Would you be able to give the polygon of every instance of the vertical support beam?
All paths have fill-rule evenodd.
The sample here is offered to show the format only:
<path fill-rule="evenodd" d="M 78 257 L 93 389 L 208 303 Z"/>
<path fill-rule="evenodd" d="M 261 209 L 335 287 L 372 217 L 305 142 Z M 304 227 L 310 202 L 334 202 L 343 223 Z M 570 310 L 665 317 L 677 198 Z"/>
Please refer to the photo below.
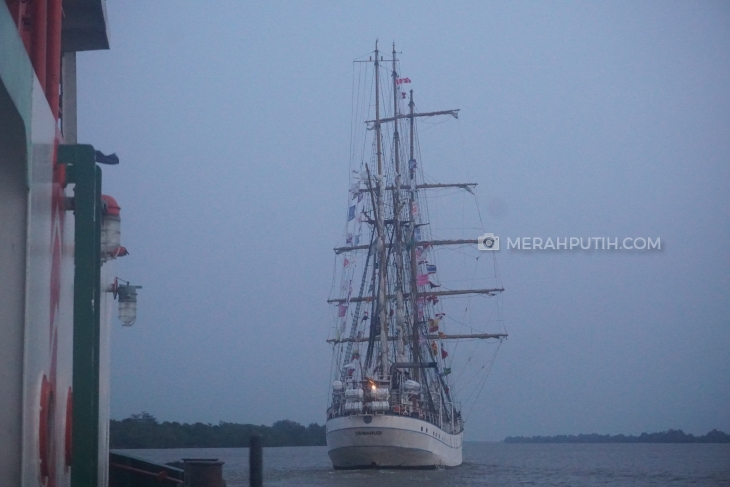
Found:
<path fill-rule="evenodd" d="M 59 150 L 59 162 L 67 164 L 68 181 L 74 184 L 75 248 L 74 304 L 73 357 L 72 460 L 71 487 L 96 487 L 98 479 L 99 426 L 99 374 L 100 300 L 101 296 L 100 281 L 101 264 L 100 253 L 101 223 L 101 169 L 96 165 L 94 148 L 90 145 L 60 145 Z"/>
<path fill-rule="evenodd" d="M 47 39 L 47 0 L 34 0 L 31 4 L 32 11 L 31 22 L 31 61 L 42 88 L 45 90 L 46 76 L 46 61 Z"/>
<path fill-rule="evenodd" d="M 76 52 L 67 52 L 63 54 L 61 67 L 62 73 L 62 79 L 61 83 L 62 91 L 62 95 L 61 128 L 65 144 L 77 144 L 77 98 L 76 63 Z"/>
<path fill-rule="evenodd" d="M 29 56 L 31 55 L 31 40 L 30 17 L 28 14 L 30 8 L 28 0 L 6 0 L 7 7 L 12 18 L 18 29 L 25 48 Z"/>
<path fill-rule="evenodd" d="M 102 207 L 102 169 L 96 164 L 95 155 L 93 159 L 95 181 L 94 192 L 94 252 L 93 265 L 94 275 L 91 288 L 94 294 L 93 303 L 94 318 L 87 328 L 82 327 L 79 333 L 89 333 L 93 340 L 89 349 L 80 350 L 80 354 L 86 353 L 82 358 L 90 367 L 90 373 L 91 382 L 88 392 L 90 414 L 89 418 L 90 424 L 89 436 L 85 439 L 89 442 L 88 454 L 94 455 L 96 461 L 92 463 L 93 469 L 89 467 L 88 474 L 92 476 L 92 482 L 87 482 L 75 484 L 72 479 L 72 487 L 107 487 L 98 485 L 99 479 L 100 442 L 102 441 L 100 418 L 100 388 L 101 306 L 102 297 L 101 282 L 101 268 L 102 264 L 101 253 Z M 91 256 L 84 256 L 88 260 L 83 264 L 91 267 Z M 79 380 L 84 380 L 84 376 L 80 376 Z"/>
<path fill-rule="evenodd" d="M 47 0 L 47 12 L 48 16 L 47 23 L 46 75 L 45 86 L 45 92 L 54 118 L 58 121 L 59 111 L 59 91 L 61 71 L 61 41 L 62 19 L 62 9 L 61 0 Z"/>

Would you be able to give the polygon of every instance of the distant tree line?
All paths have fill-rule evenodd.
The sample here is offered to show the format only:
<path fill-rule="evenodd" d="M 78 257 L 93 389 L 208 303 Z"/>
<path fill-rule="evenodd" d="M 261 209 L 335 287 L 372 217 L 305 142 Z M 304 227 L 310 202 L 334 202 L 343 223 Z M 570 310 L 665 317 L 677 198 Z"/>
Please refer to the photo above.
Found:
<path fill-rule="evenodd" d="M 143 412 L 125 419 L 110 421 L 110 447 L 118 449 L 131 448 L 135 449 L 154 448 L 203 448 L 248 447 L 251 435 L 258 434 L 263 437 L 263 444 L 268 447 L 285 446 L 307 446 L 326 445 L 325 427 L 312 422 L 306 427 L 296 422 L 288 420 L 277 421 L 271 426 L 222 422 L 217 424 L 166 422 L 160 422 L 149 413 Z"/>
<path fill-rule="evenodd" d="M 714 429 L 703 436 L 695 436 L 691 434 L 687 434 L 680 430 L 675 430 L 671 429 L 667 431 L 656 433 L 643 433 L 637 437 L 632 435 L 626 436 L 622 434 L 616 435 L 583 434 L 577 435 L 540 436 L 526 437 L 506 437 L 504 443 L 730 443 L 730 435 L 718 430 Z"/>

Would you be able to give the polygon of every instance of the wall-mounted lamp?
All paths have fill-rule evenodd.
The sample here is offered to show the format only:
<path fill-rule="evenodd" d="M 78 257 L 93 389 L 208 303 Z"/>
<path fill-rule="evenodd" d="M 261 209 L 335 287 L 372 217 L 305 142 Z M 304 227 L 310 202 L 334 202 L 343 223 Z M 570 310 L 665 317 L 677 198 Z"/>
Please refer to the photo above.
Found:
<path fill-rule="evenodd" d="M 102 215 L 101 238 L 101 257 L 103 262 L 122 256 L 128 255 L 127 249 L 121 246 L 121 228 L 120 207 L 117 202 L 112 196 L 106 195 L 102 195 Z"/>
<path fill-rule="evenodd" d="M 118 308 L 118 317 L 124 326 L 131 326 L 136 322 L 137 308 L 137 290 L 143 287 L 132 285 L 127 281 L 115 277 L 115 280 L 108 292 L 112 292 L 115 299 L 118 298 L 119 305 Z M 127 284 L 119 284 L 120 281 Z"/>

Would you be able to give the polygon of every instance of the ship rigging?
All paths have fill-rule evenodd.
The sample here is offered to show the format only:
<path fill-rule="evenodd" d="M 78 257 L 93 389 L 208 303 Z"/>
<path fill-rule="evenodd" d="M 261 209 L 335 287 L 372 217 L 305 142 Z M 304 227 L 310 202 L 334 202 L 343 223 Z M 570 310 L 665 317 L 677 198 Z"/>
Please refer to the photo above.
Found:
<path fill-rule="evenodd" d="M 456 466 L 460 464 L 463 427 L 461 408 L 452 391 L 451 368 L 445 365 L 448 354 L 444 342 L 450 340 L 481 339 L 502 340 L 508 336 L 503 330 L 489 333 L 473 328 L 466 333 L 446 333 L 442 327 L 447 318 L 440 300 L 444 298 L 472 296 L 495 297 L 505 290 L 499 281 L 488 287 L 448 289 L 437 278 L 436 249 L 443 246 L 476 246 L 477 239 L 436 239 L 430 228 L 425 193 L 433 190 L 458 189 L 472 194 L 477 183 L 442 183 L 425 181 L 419 161 L 417 123 L 419 119 L 442 116 L 458 117 L 459 109 L 424 112 L 416 112 L 413 89 L 406 93 L 401 87 L 411 79 L 399 77 L 397 53 L 394 44 L 391 59 L 383 59 L 377 47 L 369 61 L 373 67 L 374 93 L 374 118 L 364 120 L 363 156 L 356 162 L 354 149 L 351 164 L 360 164 L 351 171 L 345 244 L 333 249 L 342 263 L 342 275 L 337 293 L 327 301 L 336 306 L 335 333 L 327 342 L 333 345 L 333 379 L 327 424 L 329 454 L 335 468 Z M 368 115 L 369 103 L 357 102 L 357 115 Z M 390 69 L 390 83 L 381 83 L 387 65 Z M 366 146 L 372 148 L 369 157 L 364 156 Z M 406 145 L 400 140 L 403 133 L 407 134 Z M 400 109 L 407 99 L 407 112 Z M 359 288 L 353 295 L 353 285 Z"/>

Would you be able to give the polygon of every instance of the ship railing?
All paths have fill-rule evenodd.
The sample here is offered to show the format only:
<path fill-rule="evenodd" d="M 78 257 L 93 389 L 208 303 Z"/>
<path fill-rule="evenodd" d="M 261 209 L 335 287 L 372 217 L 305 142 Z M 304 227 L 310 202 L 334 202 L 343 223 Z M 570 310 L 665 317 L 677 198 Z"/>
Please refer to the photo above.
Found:
<path fill-rule="evenodd" d="M 327 411 L 328 419 L 336 417 L 367 414 L 384 414 L 414 417 L 428 422 L 443 429 L 442 419 L 442 409 L 446 408 L 450 411 L 449 418 L 451 430 L 455 431 L 459 430 L 459 415 L 454 413 L 460 410 L 460 404 L 444 402 L 443 406 L 436 404 L 436 411 L 430 411 L 419 397 L 419 392 L 398 390 L 401 388 L 391 390 L 388 401 L 390 407 L 386 410 L 372 410 L 368 405 L 374 398 L 367 387 L 363 387 L 365 394 L 363 409 L 359 411 L 347 411 L 345 407 L 346 403 L 344 391 L 333 392 L 331 407 Z M 363 385 L 367 384 L 363 380 Z"/>
<path fill-rule="evenodd" d="M 391 393 L 390 409 L 389 414 L 413 417 L 426 421 L 439 427 L 439 414 L 432 412 L 422 404 L 423 400 L 417 399 L 419 393 L 407 392 L 401 392 L 396 390 Z"/>
<path fill-rule="evenodd" d="M 449 411 L 449 422 L 447 423 L 450 428 L 450 433 L 457 432 L 461 430 L 461 402 L 455 402 L 444 401 L 443 404 L 445 410 Z M 444 429 L 443 424 L 441 425 L 442 429 Z"/>

